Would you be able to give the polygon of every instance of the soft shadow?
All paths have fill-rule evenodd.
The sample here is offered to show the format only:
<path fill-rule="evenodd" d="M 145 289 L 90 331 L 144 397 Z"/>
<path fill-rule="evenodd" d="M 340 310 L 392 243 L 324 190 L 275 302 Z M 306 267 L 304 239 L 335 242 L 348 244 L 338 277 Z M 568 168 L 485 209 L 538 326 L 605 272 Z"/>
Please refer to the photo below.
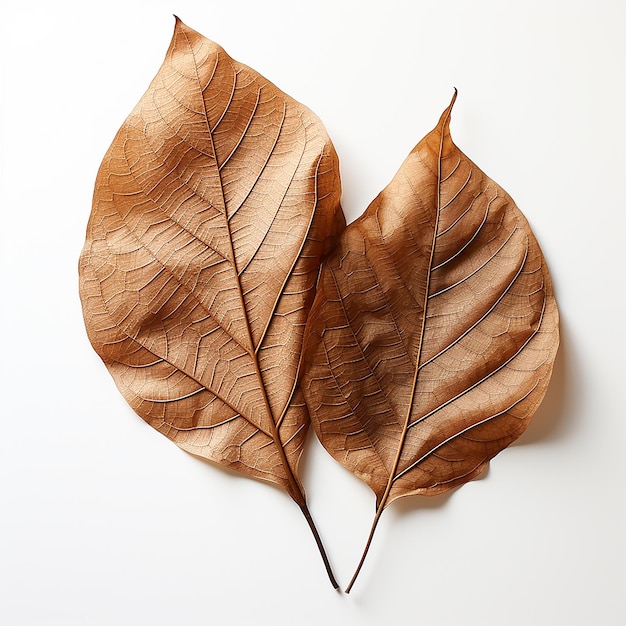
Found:
<path fill-rule="evenodd" d="M 523 445 L 551 441 L 561 438 L 575 426 L 574 421 L 570 419 L 573 414 L 573 404 L 580 391 L 581 382 L 576 374 L 576 363 L 567 329 L 561 319 L 560 332 L 560 344 L 547 392 L 543 400 L 525 432 L 513 445 Z"/>
<path fill-rule="evenodd" d="M 396 516 L 401 516 L 421 510 L 435 510 L 445 507 L 453 496 L 462 485 L 458 486 L 438 495 L 430 496 L 426 495 L 422 496 L 407 496 L 393 502 L 389 508 Z M 488 477 L 491 465 L 487 464 L 480 474 L 473 478 L 469 482 L 481 481 Z"/>
<path fill-rule="evenodd" d="M 395 516 L 403 516 L 419 510 L 431 510 L 443 508 L 450 500 L 458 488 L 458 487 L 437 495 L 417 497 L 411 496 L 404 497 L 395 501 L 390 505 L 389 510 L 394 512 Z"/>
<path fill-rule="evenodd" d="M 285 490 L 276 484 L 272 482 L 238 471 L 214 461 L 184 450 L 179 450 L 184 454 L 188 455 L 193 460 L 200 463 L 205 466 L 210 467 L 212 471 L 218 472 L 222 474 L 224 480 L 232 480 L 235 485 L 244 485 L 250 480 L 264 485 L 284 495 L 286 494 Z"/>

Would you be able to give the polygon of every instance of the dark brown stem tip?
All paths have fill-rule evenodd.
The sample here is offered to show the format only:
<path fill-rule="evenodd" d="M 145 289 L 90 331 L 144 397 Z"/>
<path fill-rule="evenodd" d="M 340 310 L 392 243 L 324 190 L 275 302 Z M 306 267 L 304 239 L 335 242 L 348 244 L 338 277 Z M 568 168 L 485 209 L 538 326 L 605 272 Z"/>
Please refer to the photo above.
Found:
<path fill-rule="evenodd" d="M 312 532 L 329 578 L 329 579 L 335 590 L 340 590 L 339 584 L 336 580 L 320 536 L 307 506 L 305 501 L 305 503 L 299 505 L 307 521 Z"/>

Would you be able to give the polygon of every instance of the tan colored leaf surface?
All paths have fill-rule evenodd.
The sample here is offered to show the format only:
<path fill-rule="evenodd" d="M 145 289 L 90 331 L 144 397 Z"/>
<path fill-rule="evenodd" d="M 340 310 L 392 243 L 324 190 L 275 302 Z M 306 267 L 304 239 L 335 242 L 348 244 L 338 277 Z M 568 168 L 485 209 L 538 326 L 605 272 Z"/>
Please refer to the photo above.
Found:
<path fill-rule="evenodd" d="M 435 495 L 470 480 L 483 470 L 491 458 L 522 434 L 546 391 L 558 345 L 558 314 L 545 261 L 527 222 L 510 197 L 453 144 L 448 127 L 453 101 L 434 130 L 415 147 L 387 188 L 372 203 L 361 218 L 346 228 L 335 251 L 324 265 L 308 324 L 302 384 L 315 428 L 323 445 L 338 461 L 373 488 L 377 498 L 377 512 L 372 533 L 383 509 L 397 498 L 413 494 Z"/>
<path fill-rule="evenodd" d="M 346 224 L 339 205 L 340 187 L 337 156 L 321 122 L 309 111 L 250 68 L 231 59 L 223 49 L 178 21 L 166 58 L 148 90 L 120 129 L 105 157 L 98 174 L 86 243 L 80 259 L 80 291 L 89 338 L 127 400 L 142 418 L 186 451 L 283 487 L 307 514 L 304 492 L 298 476 L 298 464 L 309 421 L 302 395 L 296 384 L 304 326 L 313 299 L 320 259 Z"/>

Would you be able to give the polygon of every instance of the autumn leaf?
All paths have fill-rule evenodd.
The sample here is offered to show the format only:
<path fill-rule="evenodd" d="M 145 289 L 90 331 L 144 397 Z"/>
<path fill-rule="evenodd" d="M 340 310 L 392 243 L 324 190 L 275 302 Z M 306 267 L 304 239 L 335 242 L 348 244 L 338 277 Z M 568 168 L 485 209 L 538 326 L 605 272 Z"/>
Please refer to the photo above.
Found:
<path fill-rule="evenodd" d="M 302 374 L 303 389 L 318 438 L 334 458 L 370 486 L 376 495 L 376 514 L 363 557 L 346 592 L 350 590 L 361 568 L 383 509 L 396 499 L 414 494 L 435 495 L 462 484 L 483 472 L 490 459 L 522 434 L 546 391 L 558 345 L 558 314 L 545 261 L 527 222 L 508 194 L 466 157 L 452 142 L 448 125 L 456 94 L 434 130 L 415 147 L 387 188 L 373 201 L 363 216 L 346 228 L 336 249 L 324 265 L 308 323 Z"/>
<path fill-rule="evenodd" d="M 307 504 L 297 468 L 310 419 L 297 381 L 304 327 L 313 298 L 321 259 L 346 224 L 339 205 L 340 187 L 337 155 L 319 119 L 252 69 L 230 58 L 223 49 L 178 21 L 164 61 L 150 87 L 119 130 L 99 169 L 85 245 L 80 260 L 80 293 L 89 338 L 132 408 L 148 423 L 190 453 L 284 488 L 300 507 L 312 528 L 333 586 L 337 587 Z"/>

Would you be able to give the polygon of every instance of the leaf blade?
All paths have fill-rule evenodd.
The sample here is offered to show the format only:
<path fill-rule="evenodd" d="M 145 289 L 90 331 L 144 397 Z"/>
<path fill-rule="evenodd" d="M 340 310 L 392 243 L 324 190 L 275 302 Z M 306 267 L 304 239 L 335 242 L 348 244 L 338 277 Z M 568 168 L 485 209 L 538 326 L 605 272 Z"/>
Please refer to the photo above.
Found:
<path fill-rule="evenodd" d="M 322 124 L 307 108 L 292 99 L 252 69 L 230 58 L 224 50 L 178 20 L 163 64 L 145 94 L 115 136 L 98 174 L 86 241 L 79 264 L 81 300 L 89 338 L 131 406 L 145 420 L 188 452 L 282 487 L 298 503 L 314 533 L 332 582 L 337 586 L 306 505 L 305 495 L 297 470 L 310 418 L 296 383 L 304 325 L 313 298 L 320 260 L 346 224 L 339 204 L 340 188 L 337 156 Z"/>
<path fill-rule="evenodd" d="M 356 222 L 348 226 L 323 269 L 316 298 L 307 327 L 303 389 L 319 439 L 333 457 L 369 485 L 377 497 L 377 511 L 366 552 L 383 509 L 397 498 L 415 494 L 434 495 L 464 483 L 483 470 L 489 460 L 521 434 L 546 391 L 558 344 L 558 313 L 545 260 L 525 218 L 509 196 L 453 144 L 448 125 L 455 96 L 434 130 L 415 147 L 389 185 Z M 347 591 L 351 588 L 363 562 L 364 556 Z"/>

